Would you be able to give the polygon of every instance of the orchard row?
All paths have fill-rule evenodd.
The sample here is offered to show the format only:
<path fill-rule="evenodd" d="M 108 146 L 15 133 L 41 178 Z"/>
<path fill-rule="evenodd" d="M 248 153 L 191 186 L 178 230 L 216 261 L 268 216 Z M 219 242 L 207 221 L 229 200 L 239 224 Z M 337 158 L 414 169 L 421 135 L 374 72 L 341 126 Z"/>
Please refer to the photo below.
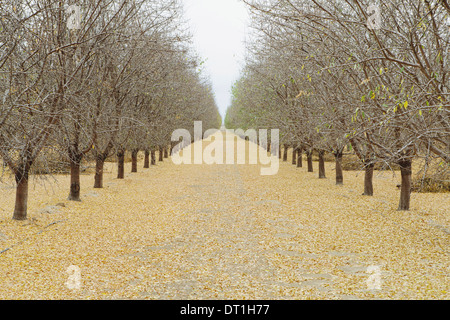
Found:
<path fill-rule="evenodd" d="M 103 163 L 110 157 L 117 156 L 121 163 L 127 149 L 134 155 L 140 150 L 150 153 L 169 145 L 171 134 L 175 129 L 190 126 L 194 120 L 203 121 L 207 127 L 219 127 L 221 121 L 210 84 L 201 73 L 202 63 L 192 49 L 179 0 L 150 1 L 146 0 L 80 0 L 74 1 L 32 0 L 3 1 L 0 7 L 0 157 L 14 175 L 16 184 L 16 200 L 13 218 L 19 220 L 27 219 L 28 180 L 34 164 L 57 154 L 70 163 L 71 181 L 69 200 L 80 200 L 80 163 L 87 157 L 96 161 L 95 187 L 102 188 Z"/>
<path fill-rule="evenodd" d="M 232 106 L 228 109 L 225 121 L 227 128 L 279 128 L 282 143 L 310 157 L 313 151 L 318 153 L 321 159 L 325 153 L 332 153 L 336 160 L 337 183 L 343 183 L 341 166 L 344 150 L 349 147 L 360 160 L 361 169 L 365 169 L 364 195 L 373 196 L 372 176 L 375 165 L 382 164 L 387 168 L 400 167 L 402 180 L 399 210 L 409 210 L 413 161 L 421 161 L 424 177 L 429 167 L 444 180 L 449 180 L 450 146 L 450 7 L 446 1 L 362 0 L 244 0 L 250 9 L 252 32 L 248 45 L 246 63 L 240 78 L 234 86 Z"/>

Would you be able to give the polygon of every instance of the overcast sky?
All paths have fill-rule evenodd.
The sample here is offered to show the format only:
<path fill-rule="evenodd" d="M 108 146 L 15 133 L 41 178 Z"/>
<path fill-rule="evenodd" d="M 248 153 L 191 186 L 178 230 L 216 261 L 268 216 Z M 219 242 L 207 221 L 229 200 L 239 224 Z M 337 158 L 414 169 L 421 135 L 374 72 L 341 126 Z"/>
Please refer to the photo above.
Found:
<path fill-rule="evenodd" d="M 204 66 L 206 74 L 211 80 L 215 94 L 216 101 L 223 118 L 227 108 L 231 102 L 231 87 L 238 78 L 242 64 L 245 50 L 244 42 L 248 24 L 248 17 L 246 7 L 240 0 L 183 0 L 184 5 L 185 15 L 188 20 L 194 39 L 195 47 L 202 59 L 206 61 Z"/>

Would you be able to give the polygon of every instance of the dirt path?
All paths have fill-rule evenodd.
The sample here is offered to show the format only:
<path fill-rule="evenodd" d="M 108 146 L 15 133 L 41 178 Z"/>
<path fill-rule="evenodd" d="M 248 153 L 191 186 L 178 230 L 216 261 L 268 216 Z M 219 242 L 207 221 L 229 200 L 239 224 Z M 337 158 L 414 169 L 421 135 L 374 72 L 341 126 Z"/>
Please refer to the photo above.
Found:
<path fill-rule="evenodd" d="M 95 190 L 89 187 L 94 181 L 91 175 L 83 176 L 83 201 L 78 203 L 65 202 L 68 177 L 57 177 L 57 182 L 48 182 L 54 191 L 30 190 L 30 220 L 26 222 L 12 222 L 9 216 L 13 198 L 4 184 L 1 190 L 0 250 L 12 248 L 0 254 L 0 298 L 79 299 L 389 299 L 430 298 L 449 299 L 449 240 L 448 229 L 450 200 L 446 195 L 414 195 L 413 208 L 410 213 L 398 213 L 395 209 L 397 194 L 394 189 L 397 179 L 388 174 L 378 175 L 375 180 L 376 197 L 369 199 L 360 195 L 362 176 L 354 172 L 345 174 L 345 184 L 342 188 L 333 184 L 332 164 L 327 164 L 328 179 L 318 180 L 317 175 L 283 162 L 277 176 L 260 177 L 258 166 L 242 165 L 175 165 L 167 161 L 135 174 L 129 174 L 121 181 L 114 179 L 114 168 L 105 178 L 105 189 Z M 80 280 L 74 288 L 68 281 L 74 277 Z M 65 207 L 54 205 L 63 202 Z"/>

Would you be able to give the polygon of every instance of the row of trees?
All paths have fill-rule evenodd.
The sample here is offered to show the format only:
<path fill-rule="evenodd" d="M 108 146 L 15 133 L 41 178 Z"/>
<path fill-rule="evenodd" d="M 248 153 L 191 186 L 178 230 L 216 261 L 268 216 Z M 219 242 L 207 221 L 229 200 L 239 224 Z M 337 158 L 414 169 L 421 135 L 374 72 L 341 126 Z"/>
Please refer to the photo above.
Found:
<path fill-rule="evenodd" d="M 365 170 L 364 195 L 373 195 L 372 177 L 375 164 L 380 161 L 387 166 L 399 165 L 402 179 L 399 210 L 409 210 L 412 169 L 412 161 L 420 156 L 425 159 L 425 165 L 438 160 L 441 172 L 447 171 L 450 161 L 450 117 L 449 113 L 450 73 L 449 64 L 450 42 L 450 4 L 445 0 L 404 1 L 400 0 L 244 0 L 251 12 L 253 33 L 242 75 L 233 88 L 233 102 L 227 112 L 225 123 L 228 128 L 279 128 L 284 145 L 293 147 L 297 154 L 305 153 L 310 161 L 313 150 L 319 153 L 319 176 L 324 177 L 323 157 L 325 152 L 333 153 L 336 160 L 336 184 L 343 184 L 342 157 L 347 146 L 351 146 Z"/>
<path fill-rule="evenodd" d="M 200 120 L 210 127 L 218 127 L 221 122 L 209 81 L 201 75 L 199 59 L 190 48 L 190 37 L 185 29 L 182 14 L 182 7 L 178 0 L 15 0 L 0 4 L 0 156 L 14 175 L 16 184 L 16 199 L 13 219 L 26 220 L 29 176 L 36 159 L 49 157 L 53 153 L 62 154 L 70 164 L 71 181 L 69 200 L 80 200 L 80 166 L 84 158 L 95 160 L 96 166 L 94 187 L 103 188 L 103 167 L 106 159 L 116 154 L 118 161 L 118 178 L 123 178 L 125 151 L 130 150 L 133 160 L 133 172 L 136 168 L 138 151 L 145 151 L 145 167 L 149 166 L 149 155 L 170 145 L 171 132 L 177 128 L 192 127 L 193 120 Z"/>

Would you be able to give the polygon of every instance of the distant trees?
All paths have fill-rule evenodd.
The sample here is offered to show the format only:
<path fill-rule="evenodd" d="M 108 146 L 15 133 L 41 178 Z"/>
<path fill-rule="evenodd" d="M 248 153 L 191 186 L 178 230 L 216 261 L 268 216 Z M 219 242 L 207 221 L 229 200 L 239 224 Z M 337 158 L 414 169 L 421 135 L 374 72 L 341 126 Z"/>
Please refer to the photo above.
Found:
<path fill-rule="evenodd" d="M 381 162 L 388 166 L 395 164 L 400 168 L 402 180 L 399 210 L 408 210 L 410 205 L 412 161 L 419 157 L 440 159 L 442 166 L 448 166 L 450 161 L 449 84 L 449 64 L 448 55 L 450 51 L 449 7 L 446 1 L 432 0 L 411 2 L 399 1 L 365 1 L 285 0 L 257 1 L 245 0 L 251 11 L 255 36 L 250 45 L 246 67 L 234 90 L 233 103 L 227 113 L 226 122 L 229 127 L 269 125 L 284 131 L 286 137 L 297 142 L 297 150 L 305 151 L 309 159 L 312 151 L 317 151 L 320 159 L 324 152 L 330 152 L 336 157 L 336 183 L 343 183 L 341 162 L 345 146 L 351 145 L 366 171 L 364 187 L 364 195 L 373 195 L 372 177 L 375 164 Z M 323 166 L 319 167 L 319 176 L 324 176 Z"/>
<path fill-rule="evenodd" d="M 180 16 L 181 10 L 180 3 L 175 0 L 154 1 L 140 0 L 71 0 L 67 1 L 39 0 L 19 0 L 3 3 L 0 8 L 0 156 L 14 174 L 17 187 L 15 208 L 13 218 L 19 220 L 26 219 L 29 174 L 34 162 L 43 151 L 51 150 L 62 153 L 70 163 L 71 182 L 68 200 L 80 201 L 80 166 L 85 155 L 96 160 L 94 187 L 103 187 L 103 169 L 105 160 L 115 154 L 118 158 L 119 178 L 123 177 L 123 161 L 126 150 L 130 150 L 135 161 L 138 151 L 144 150 L 147 154 L 159 147 L 169 147 L 171 131 L 180 126 L 192 126 L 193 120 L 203 120 L 218 127 L 218 111 L 211 91 L 197 69 L 197 59 L 190 49 Z M 133 160 L 133 172 L 137 169 Z"/>

